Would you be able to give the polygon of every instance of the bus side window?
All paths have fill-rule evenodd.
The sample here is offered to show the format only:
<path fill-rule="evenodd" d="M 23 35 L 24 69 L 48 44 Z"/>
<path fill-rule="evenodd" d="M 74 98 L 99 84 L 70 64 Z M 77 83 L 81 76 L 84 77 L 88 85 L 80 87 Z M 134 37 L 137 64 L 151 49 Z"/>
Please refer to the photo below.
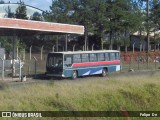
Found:
<path fill-rule="evenodd" d="M 88 54 L 82 54 L 82 62 L 89 62 L 89 58 Z"/>
<path fill-rule="evenodd" d="M 115 53 L 110 53 L 110 60 L 115 60 L 116 58 Z"/>
<path fill-rule="evenodd" d="M 95 53 L 88 54 L 90 55 L 90 62 L 96 62 L 97 61 L 97 57 Z"/>
<path fill-rule="evenodd" d="M 117 51 L 116 56 L 116 60 L 119 60 L 120 59 L 120 55 Z"/>
<path fill-rule="evenodd" d="M 73 63 L 81 63 L 81 58 L 80 54 L 77 54 L 73 55 Z"/>
<path fill-rule="evenodd" d="M 70 67 L 72 64 L 72 58 L 70 57 L 65 56 L 64 61 L 64 66 L 66 67 Z"/>
<path fill-rule="evenodd" d="M 105 60 L 104 55 L 104 53 L 98 53 L 98 61 L 104 61 Z"/>
<path fill-rule="evenodd" d="M 110 61 L 110 53 L 105 53 L 105 59 L 106 61 Z"/>

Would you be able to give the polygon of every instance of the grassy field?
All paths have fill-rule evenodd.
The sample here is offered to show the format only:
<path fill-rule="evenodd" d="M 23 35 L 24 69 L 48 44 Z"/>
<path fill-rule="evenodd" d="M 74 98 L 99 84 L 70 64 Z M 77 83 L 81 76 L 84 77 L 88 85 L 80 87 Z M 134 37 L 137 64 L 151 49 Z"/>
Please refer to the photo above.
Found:
<path fill-rule="evenodd" d="M 53 80 L 47 84 L 39 84 L 39 83 L 32 85 L 28 85 L 24 83 L 20 84 L 23 86 L 13 88 L 6 84 L 1 82 L 0 89 L 0 107 L 1 111 L 6 111 L 10 110 L 15 111 L 70 111 L 120 111 L 124 109 L 128 111 L 160 111 L 160 75 L 158 72 L 149 76 L 144 75 L 138 76 L 124 76 L 107 78 L 106 76 L 105 78 L 94 76 L 96 77 L 90 77 L 80 78 L 74 81 L 69 79 L 64 80 L 56 81 L 58 80 Z M 74 119 L 96 119 L 94 120 L 100 119 L 119 120 L 126 120 L 126 118 L 117 118 L 111 117 L 113 118 L 71 118 Z M 138 120 L 136 119 L 142 120 L 146 119 L 148 120 L 152 118 L 132 118 L 130 120 Z M 65 119 L 71 119 L 69 118 L 62 118 Z M 154 119 L 158 120 L 158 118 L 153 118 Z M 49 119 L 54 119 L 52 118 L 46 118 Z M 58 119 L 63 119 L 61 118 L 55 118 Z"/>

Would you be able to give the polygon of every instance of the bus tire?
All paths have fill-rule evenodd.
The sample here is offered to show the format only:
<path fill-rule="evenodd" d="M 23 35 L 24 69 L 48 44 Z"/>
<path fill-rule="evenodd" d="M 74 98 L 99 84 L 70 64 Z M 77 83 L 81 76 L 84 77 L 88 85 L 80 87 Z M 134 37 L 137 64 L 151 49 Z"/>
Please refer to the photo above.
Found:
<path fill-rule="evenodd" d="M 72 75 L 72 79 L 76 79 L 77 77 L 77 71 L 73 71 Z"/>
<path fill-rule="evenodd" d="M 107 75 L 107 71 L 105 67 L 104 69 L 103 67 L 101 76 L 104 77 Z"/>

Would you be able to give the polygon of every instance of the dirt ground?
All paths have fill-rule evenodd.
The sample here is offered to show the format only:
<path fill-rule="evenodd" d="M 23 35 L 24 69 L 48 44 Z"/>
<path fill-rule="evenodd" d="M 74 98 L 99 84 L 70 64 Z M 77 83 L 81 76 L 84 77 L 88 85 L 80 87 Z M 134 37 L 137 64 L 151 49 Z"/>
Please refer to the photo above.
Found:
<path fill-rule="evenodd" d="M 105 77 L 101 77 L 97 75 L 91 76 L 87 76 L 78 78 L 75 80 L 70 79 L 72 78 L 53 78 L 49 79 L 47 78 L 42 74 L 37 75 L 37 78 L 31 77 L 26 77 L 26 81 L 22 82 L 19 78 L 20 77 L 11 78 L 13 77 L 5 77 L 3 81 L 1 78 L 0 83 L 0 87 L 5 87 L 3 86 L 7 87 L 16 88 L 22 87 L 27 85 L 42 84 L 49 84 L 55 82 L 68 82 L 72 83 L 77 82 L 75 83 L 88 80 L 94 80 L 92 81 L 102 79 L 108 80 L 106 79 L 111 78 L 125 77 L 140 76 L 150 76 L 157 73 L 160 73 L 160 70 L 152 71 L 146 70 L 142 71 L 142 70 L 140 71 L 124 72 L 108 73 L 109 74 Z"/>

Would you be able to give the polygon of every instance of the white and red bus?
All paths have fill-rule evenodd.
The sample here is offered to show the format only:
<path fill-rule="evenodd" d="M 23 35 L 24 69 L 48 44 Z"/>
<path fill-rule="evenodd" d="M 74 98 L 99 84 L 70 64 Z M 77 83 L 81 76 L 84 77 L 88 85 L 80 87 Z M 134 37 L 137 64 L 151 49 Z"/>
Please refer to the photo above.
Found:
<path fill-rule="evenodd" d="M 74 79 L 80 76 L 92 75 L 99 74 L 103 76 L 106 76 L 108 72 L 112 72 L 119 71 L 121 67 L 120 66 L 120 52 L 116 50 L 100 50 L 98 51 L 84 51 L 66 52 L 53 52 L 48 54 L 46 68 L 46 74 L 47 76 L 66 77 L 70 77 Z"/>

